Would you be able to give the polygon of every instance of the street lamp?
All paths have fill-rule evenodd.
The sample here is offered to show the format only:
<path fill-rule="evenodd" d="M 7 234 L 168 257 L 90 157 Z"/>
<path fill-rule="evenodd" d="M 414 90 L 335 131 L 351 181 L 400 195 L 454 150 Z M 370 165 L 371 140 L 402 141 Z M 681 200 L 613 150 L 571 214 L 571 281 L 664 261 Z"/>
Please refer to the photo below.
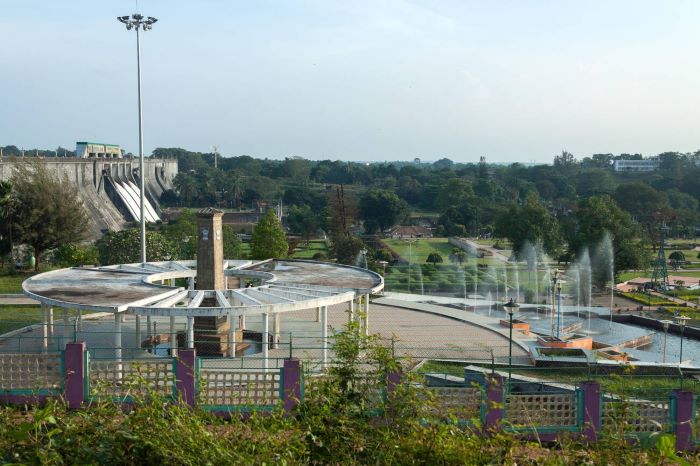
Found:
<path fill-rule="evenodd" d="M 668 330 L 671 323 L 671 321 L 669 320 L 662 320 L 661 323 L 663 326 L 664 332 L 664 336 L 663 357 L 663 363 L 666 363 L 667 337 L 668 335 Z"/>
<path fill-rule="evenodd" d="M 682 362 L 683 344 L 683 340 L 684 332 L 687 322 L 692 319 L 689 317 L 680 315 L 680 316 L 675 317 L 675 319 L 680 327 L 681 336 L 680 343 L 679 367 L 679 369 Z"/>
<path fill-rule="evenodd" d="M 362 255 L 364 264 L 364 268 L 367 269 L 367 256 L 368 250 L 364 248 L 359 251 L 359 253 Z"/>
<path fill-rule="evenodd" d="M 382 260 L 378 261 L 378 262 L 383 268 L 383 272 L 382 276 L 385 276 L 386 272 L 386 268 L 388 264 L 388 261 Z"/>
<path fill-rule="evenodd" d="M 552 317 L 551 321 L 552 325 L 552 329 L 551 333 L 553 337 L 555 333 L 554 328 L 555 321 L 554 314 L 556 311 L 556 337 L 560 338 L 561 302 L 561 290 L 562 284 L 566 282 L 561 278 L 563 274 L 560 270 L 555 270 L 551 279 L 552 283 L 551 295 L 552 309 Z M 556 303 L 554 302 L 556 297 Z"/>
<path fill-rule="evenodd" d="M 513 336 L 512 338 L 513 330 L 513 317 L 514 313 L 518 311 L 519 305 L 511 298 L 508 303 L 504 305 L 505 310 L 508 314 L 510 323 L 509 328 L 509 345 L 508 368 L 508 381 L 510 385 L 512 370 L 512 344 Z"/>
<path fill-rule="evenodd" d="M 408 279 L 407 283 L 408 287 L 408 292 L 410 295 L 411 291 L 410 285 L 411 275 L 411 270 L 412 252 L 412 248 L 413 244 L 417 242 L 417 239 L 413 238 L 414 239 L 404 239 L 404 241 L 408 243 L 409 247 L 409 251 L 408 272 Z"/>
<path fill-rule="evenodd" d="M 145 217 L 145 211 L 144 207 L 145 201 L 145 179 L 144 160 L 143 141 L 142 118 L 141 80 L 140 57 L 140 39 L 139 30 L 146 31 L 152 29 L 152 25 L 158 20 L 153 17 L 145 17 L 137 13 L 130 16 L 121 16 L 117 18 L 121 23 L 126 24 L 126 30 L 136 30 L 137 46 L 137 78 L 138 100 L 139 151 L 140 204 L 141 249 L 141 262 L 146 263 L 146 240 Z"/>

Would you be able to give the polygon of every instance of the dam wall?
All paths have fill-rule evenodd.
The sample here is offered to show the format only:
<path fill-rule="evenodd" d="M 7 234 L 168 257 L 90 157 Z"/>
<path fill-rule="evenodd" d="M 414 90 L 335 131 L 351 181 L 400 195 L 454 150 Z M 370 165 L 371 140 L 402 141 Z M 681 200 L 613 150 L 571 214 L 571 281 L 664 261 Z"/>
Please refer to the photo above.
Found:
<path fill-rule="evenodd" d="M 91 220 L 88 230 L 88 238 L 93 239 L 99 238 L 104 230 L 121 230 L 131 221 L 137 220 L 114 189 L 114 184 L 130 181 L 138 186 L 139 176 L 138 172 L 139 162 L 137 158 L 121 159 L 32 158 L 3 157 L 0 161 L 0 180 L 8 180 L 12 177 L 14 165 L 37 160 L 56 176 L 66 179 L 74 184 Z M 156 218 L 160 211 L 158 200 L 163 192 L 173 187 L 172 182 L 178 171 L 178 164 L 176 159 L 154 159 L 146 158 L 144 162 L 146 197 Z M 146 215 L 147 221 L 154 219 L 153 215 Z"/>

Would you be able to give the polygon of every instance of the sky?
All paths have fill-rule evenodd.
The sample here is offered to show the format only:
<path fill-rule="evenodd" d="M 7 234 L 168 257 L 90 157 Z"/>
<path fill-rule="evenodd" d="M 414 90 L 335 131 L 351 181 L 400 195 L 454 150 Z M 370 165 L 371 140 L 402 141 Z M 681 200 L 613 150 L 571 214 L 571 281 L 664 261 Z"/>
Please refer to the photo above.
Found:
<path fill-rule="evenodd" d="M 160 21 L 141 36 L 144 143 L 147 155 L 156 147 L 179 147 L 208 153 L 215 144 L 223 156 L 248 155 L 263 158 L 301 157 L 363 161 L 451 159 L 458 162 L 474 162 L 484 155 L 488 162 L 549 162 L 564 149 L 581 158 L 596 153 L 641 153 L 647 156 L 670 150 L 685 152 L 700 150 L 700 31 L 696 24 L 700 14 L 699 1 L 445 0 L 255 0 L 140 0 L 137 10 Z M 29 148 L 75 147 L 75 142 L 85 140 L 121 144 L 127 151 L 138 152 L 136 57 L 136 36 L 115 19 L 136 10 L 135 0 L 0 0 L 0 144 Z"/>

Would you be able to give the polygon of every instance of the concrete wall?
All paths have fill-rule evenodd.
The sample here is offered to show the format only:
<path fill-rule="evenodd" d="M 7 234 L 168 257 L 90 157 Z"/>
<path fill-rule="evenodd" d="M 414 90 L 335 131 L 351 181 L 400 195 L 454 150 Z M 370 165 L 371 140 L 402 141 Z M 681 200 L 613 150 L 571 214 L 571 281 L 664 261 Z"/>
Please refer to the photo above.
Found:
<path fill-rule="evenodd" d="M 127 219 L 106 193 L 102 177 L 104 172 L 110 175 L 132 173 L 139 166 L 138 159 L 87 159 L 65 158 L 45 158 L 40 160 L 51 172 L 60 177 L 64 177 L 77 186 L 79 195 L 92 221 L 89 227 L 89 237 L 93 239 L 98 238 L 103 230 L 120 230 L 126 225 Z M 172 182 L 178 171 L 178 164 L 176 159 L 145 159 L 144 165 L 146 192 L 151 201 L 157 201 L 164 190 L 172 189 Z M 32 158 L 6 158 L 0 159 L 0 180 L 9 180 L 14 172 L 13 164 L 36 160 Z"/>

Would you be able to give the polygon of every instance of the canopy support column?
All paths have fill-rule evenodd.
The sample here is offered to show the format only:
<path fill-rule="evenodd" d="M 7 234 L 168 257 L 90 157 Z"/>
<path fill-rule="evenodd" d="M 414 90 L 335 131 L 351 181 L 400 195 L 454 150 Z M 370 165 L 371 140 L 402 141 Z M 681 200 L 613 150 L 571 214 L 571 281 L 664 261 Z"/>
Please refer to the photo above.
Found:
<path fill-rule="evenodd" d="M 280 332 L 281 321 L 281 317 L 280 313 L 275 313 L 273 320 L 273 337 L 272 348 L 276 350 L 279 346 Z"/>
<path fill-rule="evenodd" d="M 321 327 L 322 349 L 322 360 L 324 369 L 328 362 L 328 310 L 327 306 L 321 306 Z"/>
<path fill-rule="evenodd" d="M 117 364 L 116 366 L 115 381 L 120 381 L 122 377 L 122 367 L 121 363 L 122 359 L 122 317 L 123 317 L 121 313 L 115 312 L 114 317 L 115 324 L 114 335 L 114 354 Z"/>
<path fill-rule="evenodd" d="M 190 349 L 194 348 L 194 317 L 192 316 L 187 316 L 187 327 L 186 334 L 187 332 L 186 342 L 187 340 L 186 346 L 189 350 Z"/>
<path fill-rule="evenodd" d="M 228 316 L 229 323 L 228 336 L 228 357 L 233 358 L 236 356 L 236 319 L 231 312 Z"/>
<path fill-rule="evenodd" d="M 370 300 L 370 295 L 366 293 L 365 298 L 364 323 L 364 325 L 365 335 L 369 335 L 369 322 Z"/>
<path fill-rule="evenodd" d="M 63 308 L 62 311 L 63 330 L 62 333 L 61 348 L 63 349 L 70 338 L 70 328 L 68 310 L 67 308 Z"/>
<path fill-rule="evenodd" d="M 263 365 L 264 369 L 268 369 L 269 345 L 269 315 L 265 312 L 262 316 L 263 322 L 262 337 L 263 359 L 264 357 Z"/>
<path fill-rule="evenodd" d="M 141 320 L 141 316 L 136 314 L 135 319 L 135 328 L 136 346 L 141 349 L 142 337 Z"/>
<path fill-rule="evenodd" d="M 175 328 L 175 316 L 170 316 L 169 328 L 170 356 L 175 358 L 177 351 L 177 336 Z"/>
<path fill-rule="evenodd" d="M 48 338 L 49 334 L 48 319 L 48 306 L 42 302 L 41 306 L 42 322 L 42 352 L 47 352 L 48 348 Z"/>

